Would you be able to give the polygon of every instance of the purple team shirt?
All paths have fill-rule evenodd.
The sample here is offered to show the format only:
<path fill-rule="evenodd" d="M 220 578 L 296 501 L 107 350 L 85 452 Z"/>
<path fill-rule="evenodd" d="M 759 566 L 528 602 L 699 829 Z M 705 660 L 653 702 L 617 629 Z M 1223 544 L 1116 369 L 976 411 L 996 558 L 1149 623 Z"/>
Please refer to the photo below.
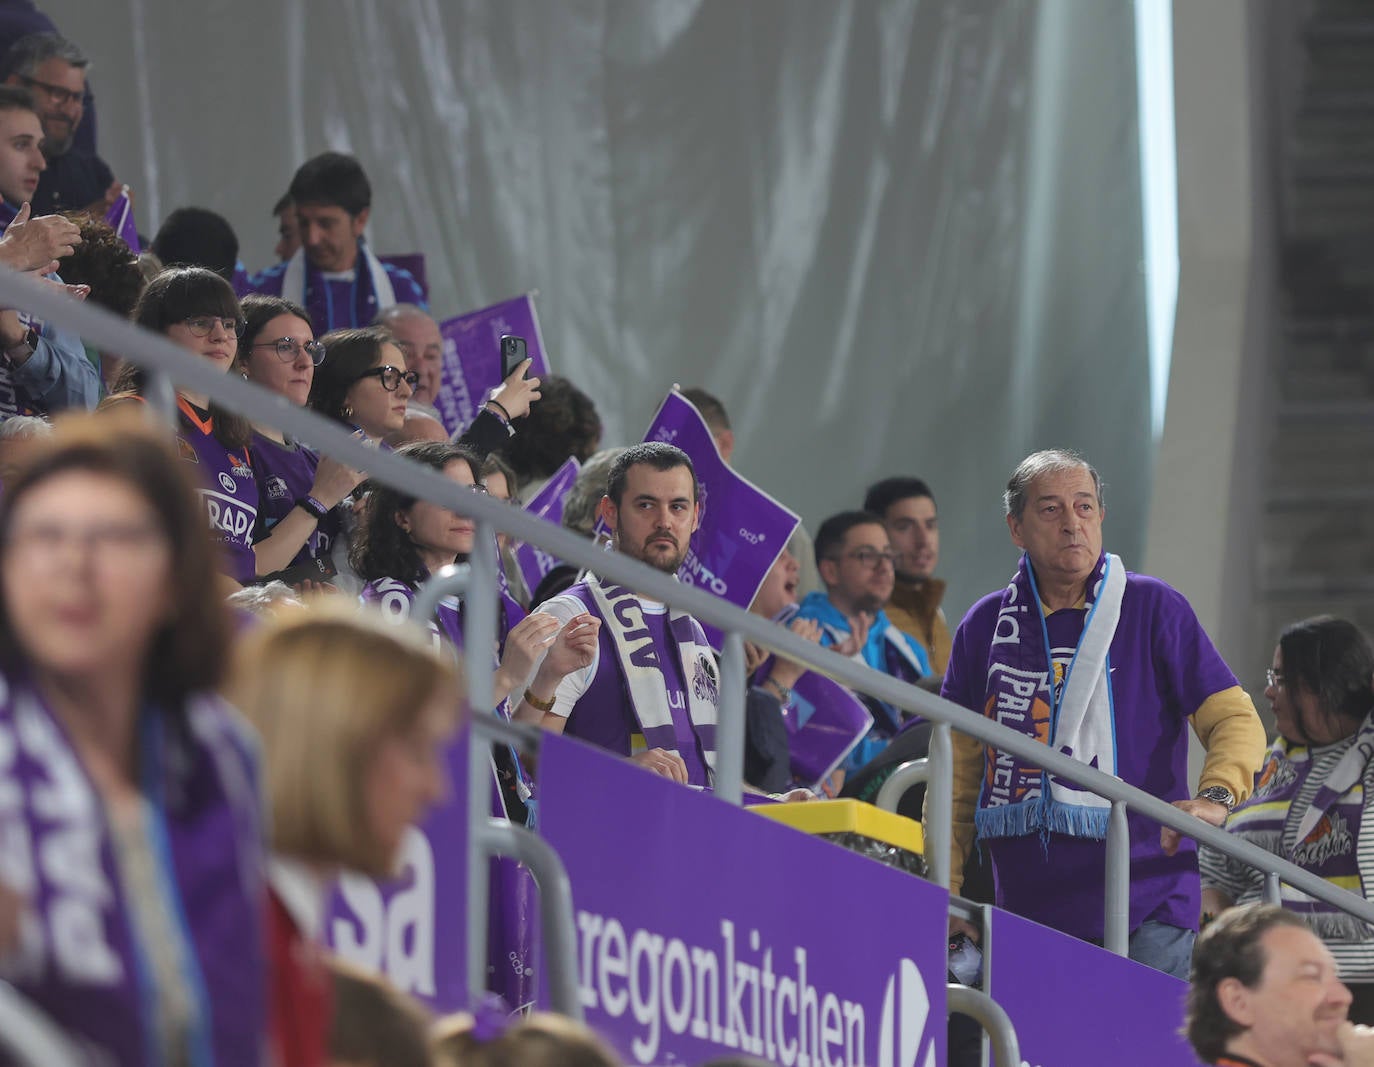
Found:
<path fill-rule="evenodd" d="M 292 440 L 282 445 L 255 432 L 250 447 L 252 466 L 259 487 L 261 528 L 267 534 L 294 508 L 296 500 L 308 495 L 313 485 L 320 457 L 312 449 Z M 313 558 L 327 558 L 338 526 L 337 512 L 333 511 L 317 523 L 316 529 L 291 561 L 292 566 L 303 563 Z"/>
<path fill-rule="evenodd" d="M 1189 718 L 1210 696 L 1238 685 L 1235 676 L 1220 657 L 1184 597 L 1162 581 L 1128 572 L 1119 621 L 1109 652 L 1119 778 L 1169 802 L 1190 798 L 1187 765 Z M 997 904 L 1037 922 L 1086 939 L 1100 940 L 1103 934 L 1105 842 L 1054 834 L 982 840 L 996 868 Z M 1160 825 L 1132 811 L 1129 815 L 1131 873 L 1130 930 L 1149 920 L 1196 930 L 1200 893 L 1195 844 L 1186 839 L 1172 858 L 1160 850 Z M 983 715 L 989 650 L 1004 591 L 983 597 L 957 627 L 942 696 Z M 1082 632 L 1084 609 L 1067 609 L 1052 613 L 1045 621 L 1054 658 L 1067 664 Z"/>
<path fill-rule="evenodd" d="M 252 546 L 259 505 L 258 487 L 245 449 L 229 450 L 213 436 L 213 425 L 209 417 L 200 413 L 184 400 L 179 400 L 181 414 L 177 436 L 179 453 L 183 459 L 196 465 L 195 479 L 205 509 L 212 538 L 220 550 L 220 569 L 242 584 L 251 583 L 256 578 L 256 562 Z"/>

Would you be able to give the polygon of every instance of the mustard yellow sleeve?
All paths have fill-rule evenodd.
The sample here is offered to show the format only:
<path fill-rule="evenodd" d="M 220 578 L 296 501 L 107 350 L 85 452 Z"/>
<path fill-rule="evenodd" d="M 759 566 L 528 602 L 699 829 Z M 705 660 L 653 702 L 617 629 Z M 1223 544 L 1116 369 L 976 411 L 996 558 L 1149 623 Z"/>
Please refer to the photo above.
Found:
<path fill-rule="evenodd" d="M 952 729 L 952 810 L 950 876 L 950 892 L 955 895 L 961 891 L 965 864 L 973 846 L 974 836 L 974 812 L 979 794 L 984 762 L 984 747 L 983 742 Z"/>
<path fill-rule="evenodd" d="M 1267 746 L 1265 731 L 1251 698 L 1239 685 L 1211 695 L 1190 718 L 1195 732 L 1208 753 L 1200 773 L 1199 788 L 1223 786 L 1230 790 L 1239 803 L 1250 795 Z"/>

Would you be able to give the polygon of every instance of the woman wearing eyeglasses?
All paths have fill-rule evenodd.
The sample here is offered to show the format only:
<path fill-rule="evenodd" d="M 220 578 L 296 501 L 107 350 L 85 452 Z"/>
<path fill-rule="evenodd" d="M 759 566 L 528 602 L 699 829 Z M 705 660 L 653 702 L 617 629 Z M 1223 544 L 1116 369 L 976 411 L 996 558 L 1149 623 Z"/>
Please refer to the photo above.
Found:
<path fill-rule="evenodd" d="M 1374 813 L 1369 827 L 1362 825 L 1365 812 L 1374 812 L 1374 645 L 1354 624 L 1338 618 L 1319 616 L 1289 626 L 1280 636 L 1265 690 L 1279 736 L 1267 753 L 1251 796 L 1230 813 L 1226 830 L 1367 899 L 1374 890 Z M 1284 884 L 1281 904 L 1303 916 L 1335 956 L 1341 978 L 1354 994 L 1349 1019 L 1364 1024 L 1374 1023 L 1374 930 L 1362 922 Z M 1263 900 L 1264 874 L 1203 845 L 1199 850 L 1204 922 L 1229 906 Z"/>
<path fill-rule="evenodd" d="M 177 398 L 179 414 L 177 435 L 181 457 L 196 465 L 196 477 L 212 537 L 218 546 L 221 569 L 239 585 L 254 581 L 257 571 L 253 547 L 260 498 L 247 447 L 253 431 L 248 419 L 212 404 L 204 393 L 180 388 Z M 237 297 L 228 282 L 210 270 L 197 267 L 174 267 L 163 271 L 148 284 L 135 307 L 132 319 L 140 326 L 162 334 L 224 374 L 235 364 L 245 325 Z M 111 400 L 143 395 L 147 377 L 140 367 L 130 364 L 120 373 Z"/>
<path fill-rule="evenodd" d="M 288 570 L 287 580 L 325 579 L 333 572 L 329 549 L 340 525 L 337 506 L 354 491 L 363 476 L 357 471 L 290 438 L 272 425 L 255 424 L 250 451 L 261 497 L 261 524 L 266 536 L 254 545 L 257 575 L 264 577 Z M 296 406 L 306 405 L 317 368 L 325 358 L 325 346 L 315 338 L 308 314 L 303 307 L 279 297 L 253 294 L 241 301 L 246 325 L 239 363 L 246 378 L 285 397 Z"/>
<path fill-rule="evenodd" d="M 473 547 L 475 523 L 442 506 L 413 497 L 386 486 L 377 486 L 367 497 L 352 547 L 352 565 L 366 583 L 361 594 L 363 601 L 378 603 L 386 616 L 406 620 L 420 585 L 444 566 L 467 558 Z M 599 624 L 589 616 L 582 616 L 560 632 L 559 621 L 548 615 L 531 615 L 509 625 L 510 616 L 503 612 L 499 636 L 501 651 L 494 684 L 497 703 L 526 682 L 537 658 L 549 648 L 536 689 L 551 693 L 565 673 L 590 662 Z M 481 467 L 481 460 L 469 449 L 441 443 L 425 442 L 403 446 L 396 454 L 430 468 L 469 490 L 486 492 L 474 475 Z M 453 597 L 440 605 L 436 638 L 440 632 L 459 649 L 463 647 L 461 604 Z"/>
<path fill-rule="evenodd" d="M 364 437 L 382 447 L 385 436 L 403 428 L 407 402 L 413 394 L 419 374 L 407 370 L 404 354 L 388 331 L 380 326 L 332 331 L 321 339 L 327 351 L 324 360 L 317 367 L 309 394 L 309 405 L 318 412 L 361 432 Z"/>

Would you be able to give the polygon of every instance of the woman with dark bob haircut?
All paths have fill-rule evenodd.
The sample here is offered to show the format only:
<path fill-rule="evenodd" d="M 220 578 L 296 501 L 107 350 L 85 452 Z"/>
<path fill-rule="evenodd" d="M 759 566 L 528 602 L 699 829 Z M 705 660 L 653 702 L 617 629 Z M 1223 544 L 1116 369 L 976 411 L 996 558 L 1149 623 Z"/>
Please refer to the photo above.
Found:
<path fill-rule="evenodd" d="M 1352 622 L 1320 615 L 1294 624 L 1282 631 L 1265 688 L 1279 736 L 1265 756 L 1252 796 L 1229 815 L 1226 830 L 1368 899 L 1374 885 L 1374 645 Z M 1285 885 L 1282 904 L 1303 918 L 1330 949 L 1354 998 L 1349 1015 L 1353 1022 L 1374 1023 L 1374 932 L 1364 923 Z M 1264 874 L 1205 846 L 1200 851 L 1204 919 L 1230 906 L 1263 900 Z M 1363 834 L 1364 813 L 1371 812 L 1369 834 Z"/>
<path fill-rule="evenodd" d="M 443 566 L 466 559 L 473 549 L 475 522 L 438 505 L 377 484 L 368 495 L 352 547 L 352 566 L 365 583 L 361 595 L 363 602 L 378 603 L 386 616 L 398 621 L 408 619 L 420 585 Z M 501 704 L 522 686 L 540 664 L 529 689 L 537 693 L 552 693 L 566 674 L 589 664 L 596 647 L 599 622 L 588 615 L 579 616 L 563 628 L 552 616 L 538 614 L 520 618 L 499 636 L 499 661 L 493 681 L 496 701 Z M 422 442 L 403 446 L 396 454 L 424 465 L 471 491 L 486 492 L 475 476 L 482 466 L 475 453 L 461 447 L 435 442 Z M 436 642 L 441 634 L 457 648 L 464 647 L 462 603 L 452 597 L 439 605 L 438 626 L 430 623 Z M 523 792 L 513 778 L 505 781 L 512 791 Z M 515 807 L 507 796 L 508 809 Z"/>
<path fill-rule="evenodd" d="M 238 584 L 253 582 L 256 572 L 254 545 L 260 496 L 247 449 L 252 434 L 249 421 L 212 403 L 206 394 L 183 388 L 177 392 L 179 453 L 196 467 L 196 475 L 210 530 L 221 550 L 220 567 Z M 161 334 L 224 373 L 240 369 L 238 343 L 246 327 L 238 300 L 228 282 L 210 270 L 197 267 L 177 267 L 164 270 L 145 287 L 132 316 L 138 325 Z M 120 373 L 111 401 L 144 394 L 147 374 L 139 367 L 130 364 Z"/>
<path fill-rule="evenodd" d="M 0 809 L 0 837 L 9 843 L 0 879 L 0 962 L 19 991 L 71 1034 L 100 1051 L 96 1058 L 128 1067 L 156 1062 L 256 1064 L 264 1034 L 263 853 L 255 751 L 235 714 L 213 694 L 225 671 L 232 629 L 215 584 L 210 543 L 187 466 L 143 418 L 119 412 L 63 418 L 7 489 L 0 511 L 0 774 L 8 799 Z"/>

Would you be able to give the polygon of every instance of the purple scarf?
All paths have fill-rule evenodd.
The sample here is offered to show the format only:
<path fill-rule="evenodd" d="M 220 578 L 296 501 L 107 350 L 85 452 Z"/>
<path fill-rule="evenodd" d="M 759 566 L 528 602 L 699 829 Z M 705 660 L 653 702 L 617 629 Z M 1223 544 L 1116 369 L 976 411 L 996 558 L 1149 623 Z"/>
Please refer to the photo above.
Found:
<path fill-rule="evenodd" d="M 1015 576 L 1003 595 L 989 656 L 984 715 L 1107 773 L 1116 774 L 1115 740 L 1107 649 L 1116 630 L 1126 570 L 1117 556 L 1101 555 L 1086 584 L 1084 625 L 1067 667 L 1055 663 L 1030 557 L 1024 553 Z M 1100 797 L 1006 753 L 993 749 L 988 752 L 984 781 L 975 820 L 979 837 L 1014 837 L 1053 832 L 1095 839 L 1105 838 L 1110 805 Z"/>
<path fill-rule="evenodd" d="M 15 987 L 70 1034 L 125 1067 L 159 1064 L 151 970 L 119 876 L 115 847 L 102 801 L 58 721 L 29 686 L 0 677 L 0 838 L 5 881 L 28 900 L 20 950 L 5 969 Z M 182 940 L 183 976 L 196 1013 L 188 1039 L 191 1063 L 197 1066 L 259 1064 L 264 1041 L 266 992 L 262 921 L 264 900 L 262 834 L 256 763 L 249 742 L 227 708 L 212 698 L 192 698 L 181 717 L 145 708 L 138 729 L 138 765 L 158 875 Z"/>

